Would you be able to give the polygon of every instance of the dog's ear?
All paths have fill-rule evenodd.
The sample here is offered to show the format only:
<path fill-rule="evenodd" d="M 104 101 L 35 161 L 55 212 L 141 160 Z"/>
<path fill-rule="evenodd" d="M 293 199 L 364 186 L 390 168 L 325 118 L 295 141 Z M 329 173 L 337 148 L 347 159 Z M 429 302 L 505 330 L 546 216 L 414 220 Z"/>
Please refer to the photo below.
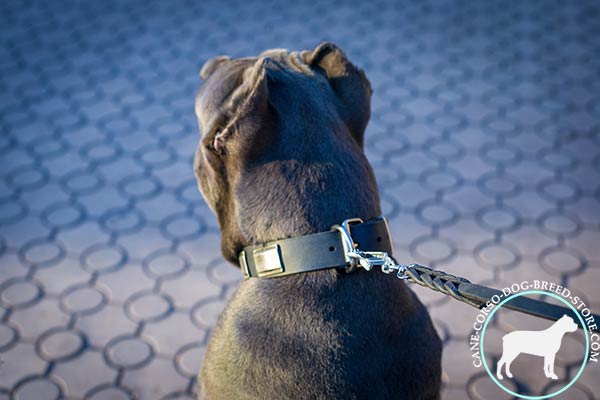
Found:
<path fill-rule="evenodd" d="M 248 68 L 244 73 L 242 84 L 231 94 L 227 107 L 232 114 L 226 126 L 215 138 L 215 147 L 228 148 L 234 153 L 240 155 L 249 151 L 259 151 L 268 141 L 269 123 L 272 119 L 273 110 L 270 104 L 268 83 L 269 79 L 266 64 L 271 60 L 266 58 L 257 60 L 252 68 Z"/>
<path fill-rule="evenodd" d="M 361 147 L 363 146 L 364 131 L 370 117 L 370 100 L 372 92 L 371 86 L 363 70 L 359 69 L 350 62 L 340 48 L 330 42 L 324 42 L 311 51 L 305 51 L 301 53 L 301 57 L 311 68 L 320 69 L 326 76 L 334 92 L 340 101 L 339 112 L 351 133 Z"/>
<path fill-rule="evenodd" d="M 227 56 L 219 56 L 210 59 L 205 62 L 201 69 L 200 73 L 201 79 L 205 80 L 223 63 L 231 59 Z"/>

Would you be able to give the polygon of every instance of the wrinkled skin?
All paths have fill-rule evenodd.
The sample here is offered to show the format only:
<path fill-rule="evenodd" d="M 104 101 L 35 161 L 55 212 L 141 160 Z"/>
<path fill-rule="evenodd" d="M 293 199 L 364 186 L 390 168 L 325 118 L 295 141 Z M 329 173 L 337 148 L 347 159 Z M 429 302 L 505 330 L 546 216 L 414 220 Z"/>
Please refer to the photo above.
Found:
<path fill-rule="evenodd" d="M 370 115 L 371 86 L 363 72 L 350 63 L 342 51 L 333 44 L 323 43 L 312 51 L 294 52 L 271 50 L 252 58 L 232 59 L 220 57 L 208 61 L 200 71 L 204 82 L 197 95 L 195 108 L 202 134 L 195 158 L 195 170 L 200 190 L 218 218 L 221 230 L 223 256 L 236 265 L 238 252 L 247 245 L 327 230 L 344 219 L 356 217 L 368 220 L 380 215 L 379 199 L 374 176 L 363 151 L 363 134 Z M 425 308 L 403 282 L 375 271 L 346 274 L 330 269 L 271 279 L 250 279 L 243 281 L 223 312 L 212 335 L 198 381 L 200 399 L 439 399 L 441 344 Z"/>

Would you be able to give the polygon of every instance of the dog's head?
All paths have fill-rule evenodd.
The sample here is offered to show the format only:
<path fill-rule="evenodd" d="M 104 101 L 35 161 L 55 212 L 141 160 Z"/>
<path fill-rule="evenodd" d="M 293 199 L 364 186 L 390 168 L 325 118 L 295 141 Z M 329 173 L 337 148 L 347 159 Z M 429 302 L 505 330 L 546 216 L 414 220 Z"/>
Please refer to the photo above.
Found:
<path fill-rule="evenodd" d="M 574 332 L 578 329 L 578 325 L 575 323 L 573 319 L 565 314 L 560 318 L 560 322 L 563 330 L 567 332 Z"/>
<path fill-rule="evenodd" d="M 223 56 L 206 61 L 200 74 L 204 82 L 196 97 L 195 109 L 202 135 L 196 152 L 194 165 L 199 187 L 209 205 L 218 216 L 222 235 L 222 249 L 226 258 L 234 263 L 242 247 L 253 242 L 261 242 L 326 229 L 332 224 L 351 217 L 373 218 L 379 213 L 377 191 L 372 172 L 362 151 L 364 131 L 370 116 L 371 87 L 363 71 L 354 66 L 339 48 L 330 43 L 323 43 L 311 51 L 294 52 L 278 49 L 266 51 L 256 57 L 233 59 Z"/>

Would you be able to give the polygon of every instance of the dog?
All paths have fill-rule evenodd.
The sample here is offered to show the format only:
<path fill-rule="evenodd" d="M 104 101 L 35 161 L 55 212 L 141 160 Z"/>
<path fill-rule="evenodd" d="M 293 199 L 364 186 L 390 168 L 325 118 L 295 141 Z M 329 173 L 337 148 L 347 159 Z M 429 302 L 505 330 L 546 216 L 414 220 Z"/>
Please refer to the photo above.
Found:
<path fill-rule="evenodd" d="M 357 217 L 366 221 L 379 216 L 381 212 L 374 174 L 363 152 L 363 134 L 370 116 L 371 86 L 363 71 L 352 64 L 340 48 L 331 43 L 323 43 L 311 51 L 291 52 L 281 49 L 268 50 L 255 57 L 233 59 L 223 56 L 208 60 L 201 69 L 202 83 L 194 104 L 202 136 L 195 154 L 194 167 L 200 191 L 220 222 L 222 255 L 234 265 L 238 265 L 238 255 L 245 246 L 324 231 L 346 219 Z M 223 311 L 211 336 L 198 379 L 199 399 L 440 399 L 442 345 L 425 307 L 403 282 L 377 271 L 358 270 L 347 274 L 333 268 L 282 277 L 244 280 Z"/>
<path fill-rule="evenodd" d="M 524 353 L 544 357 L 544 373 L 546 377 L 555 380 L 559 378 L 554 371 L 554 362 L 556 354 L 560 348 L 563 336 L 569 332 L 575 332 L 578 326 L 571 317 L 564 315 L 547 329 L 539 331 L 514 331 L 503 336 L 503 352 L 501 358 L 497 364 L 496 376 L 501 381 L 503 378 L 501 370 L 505 364 L 506 374 L 510 379 L 514 376 L 510 371 L 510 366 L 513 361 L 519 354 Z"/>

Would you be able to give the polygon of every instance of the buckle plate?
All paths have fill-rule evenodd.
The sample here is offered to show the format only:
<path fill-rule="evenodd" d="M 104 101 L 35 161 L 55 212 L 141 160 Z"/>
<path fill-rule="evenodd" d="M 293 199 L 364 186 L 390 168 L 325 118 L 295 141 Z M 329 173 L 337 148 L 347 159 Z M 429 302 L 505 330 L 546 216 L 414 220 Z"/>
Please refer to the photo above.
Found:
<path fill-rule="evenodd" d="M 280 254 L 279 245 L 275 244 L 262 248 L 253 250 L 254 262 L 256 271 L 259 277 L 274 275 L 284 271 L 284 269 Z"/>

